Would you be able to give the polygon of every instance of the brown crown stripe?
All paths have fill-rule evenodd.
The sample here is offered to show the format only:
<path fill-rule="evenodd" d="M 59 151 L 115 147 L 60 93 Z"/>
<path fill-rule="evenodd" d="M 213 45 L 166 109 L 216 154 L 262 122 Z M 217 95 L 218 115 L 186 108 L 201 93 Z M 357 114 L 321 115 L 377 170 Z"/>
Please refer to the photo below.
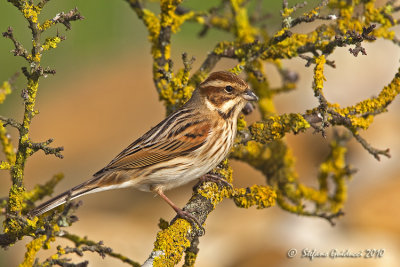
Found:
<path fill-rule="evenodd" d="M 236 75 L 230 72 L 224 71 L 218 71 L 220 72 L 215 72 L 211 74 L 210 75 L 202 84 L 206 84 L 208 82 L 215 80 L 219 80 L 224 82 L 235 83 L 239 84 L 242 86 L 247 87 L 247 84 L 240 78 Z"/>

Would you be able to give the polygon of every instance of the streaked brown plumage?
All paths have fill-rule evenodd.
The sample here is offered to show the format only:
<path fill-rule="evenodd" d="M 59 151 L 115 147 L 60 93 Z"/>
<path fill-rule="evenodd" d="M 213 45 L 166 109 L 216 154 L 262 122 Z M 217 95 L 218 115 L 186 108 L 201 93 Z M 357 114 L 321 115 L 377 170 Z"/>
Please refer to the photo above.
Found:
<path fill-rule="evenodd" d="M 190 100 L 178 110 L 170 115 L 165 119 L 130 145 L 118 155 L 105 167 L 93 175 L 91 179 L 57 196 L 42 204 L 30 212 L 30 216 L 37 216 L 66 202 L 67 198 L 73 199 L 86 194 L 117 188 L 132 187 L 144 191 L 150 191 L 155 192 L 165 199 L 178 214 L 184 217 L 191 217 L 172 203 L 163 193 L 166 190 L 182 185 L 202 176 L 217 166 L 228 154 L 233 144 L 236 132 L 237 117 L 247 102 L 257 100 L 256 95 L 249 89 L 247 84 L 237 76 L 229 72 L 222 71 L 213 73 L 194 91 Z"/>

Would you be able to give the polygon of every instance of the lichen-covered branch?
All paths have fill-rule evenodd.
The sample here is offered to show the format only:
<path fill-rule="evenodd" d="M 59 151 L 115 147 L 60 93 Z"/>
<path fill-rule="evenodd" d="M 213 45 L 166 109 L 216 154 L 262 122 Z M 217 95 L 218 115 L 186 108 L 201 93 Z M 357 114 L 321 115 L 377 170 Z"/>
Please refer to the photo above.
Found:
<path fill-rule="evenodd" d="M 391 40 L 397 46 L 400 42 L 393 29 L 399 22 L 396 18 L 400 9 L 393 0 L 377 5 L 375 0 L 356 1 L 334 0 L 323 0 L 314 9 L 303 3 L 291 6 L 287 0 L 282 0 L 281 28 L 274 32 L 267 27 L 268 14 L 263 13 L 261 0 L 256 0 L 258 8 L 250 9 L 248 0 L 222 0 L 210 9 L 202 11 L 189 10 L 182 0 L 159 0 L 159 13 L 148 8 L 145 0 L 125 0 L 147 29 L 153 63 L 153 82 L 161 100 L 166 106 L 167 114 L 173 112 L 189 99 L 193 90 L 203 81 L 222 59 L 227 58 L 236 61 L 229 70 L 237 74 L 242 73 L 260 99 L 255 106 L 248 104 L 242 112 L 249 115 L 256 107 L 260 113 L 260 120 L 248 126 L 245 115 L 241 115 L 238 120 L 238 135 L 229 157 L 245 162 L 265 175 L 265 185 L 250 185 L 244 188 L 225 187 L 221 184 L 208 182 L 195 186 L 192 196 L 184 208 L 203 225 L 208 215 L 225 199 L 232 200 L 239 208 L 268 208 L 276 203 L 284 210 L 295 214 L 324 218 L 333 225 L 336 219 L 344 214 L 343 210 L 347 195 L 347 182 L 355 172 L 353 168 L 347 161 L 347 143 L 352 137 L 379 161 L 381 155 L 389 157 L 389 149 L 376 149 L 362 138 L 360 132 L 368 129 L 376 116 L 386 111 L 390 104 L 400 92 L 400 69 L 389 84 L 381 89 L 377 97 L 370 97 L 352 105 L 344 106 L 331 102 L 324 92 L 327 81 L 324 76 L 325 66 L 337 67 L 333 57 L 334 50 L 348 48 L 350 59 L 357 60 L 357 55 L 366 56 L 365 42 L 372 43 L 379 39 Z M 4 247 L 11 245 L 24 236 L 30 236 L 34 238 L 27 246 L 27 251 L 23 264 L 74 266 L 64 256 L 71 253 L 81 255 L 85 251 L 97 252 L 100 256 L 109 255 L 134 266 L 139 264 L 122 255 L 113 252 L 102 244 L 60 231 L 60 227 L 67 227 L 77 219 L 72 213 L 77 206 L 69 202 L 62 208 L 38 218 L 27 218 L 23 215 L 38 199 L 51 194 L 54 187 L 62 176 L 58 175 L 44 185 L 35 187 L 31 192 L 24 189 L 24 166 L 26 159 L 39 150 L 61 158 L 62 147 L 50 148 L 51 138 L 44 142 L 35 142 L 30 139 L 30 126 L 36 113 L 35 104 L 40 77 L 47 74 L 55 74 L 55 69 L 41 67 L 41 58 L 48 50 L 56 48 L 65 38 L 59 35 L 42 38 L 42 33 L 53 26 L 62 23 L 69 31 L 72 21 L 83 19 L 77 9 L 57 14 L 52 18 L 39 22 L 39 15 L 49 0 L 41 0 L 35 5 L 33 1 L 9 0 L 20 12 L 27 21 L 32 34 L 32 45 L 30 49 L 25 48 L 15 37 L 11 26 L 3 34 L 14 46 L 12 53 L 25 59 L 29 66 L 21 69 L 27 80 L 27 86 L 22 92 L 24 115 L 22 121 L 0 116 L 0 137 L 6 159 L 0 163 L 0 169 L 10 171 L 13 183 L 8 198 L 0 199 L 1 213 L 6 215 L 4 233 L 0 235 L 0 245 Z M 205 233 L 182 218 L 175 218 L 168 224 L 165 220 L 160 223 L 161 230 L 157 235 L 153 250 L 143 266 L 172 266 L 178 264 L 185 253 L 185 266 L 195 265 L 200 237 Z M 330 153 L 320 164 L 316 178 L 318 186 L 309 186 L 299 181 L 294 165 L 294 158 L 285 139 L 286 134 L 300 134 L 310 129 L 322 134 L 314 138 L 330 138 Z M 181 51 L 183 68 L 174 71 L 172 38 L 184 23 L 195 23 L 203 26 L 198 36 L 205 38 L 210 29 L 224 31 L 231 36 L 230 41 L 220 39 L 204 58 L 198 69 L 193 69 L 194 58 Z M 278 114 L 275 108 L 274 98 L 281 93 L 289 93 L 297 88 L 298 75 L 282 64 L 282 59 L 298 58 L 305 60 L 305 67 L 313 66 L 313 81 L 308 92 L 318 100 L 316 106 L 298 113 Z M 43 248 L 47 248 L 56 237 L 63 237 L 74 242 L 75 247 L 59 247 L 54 255 L 41 263 L 36 258 L 36 253 Z M 269 83 L 269 75 L 265 70 L 265 64 L 270 64 L 277 69 L 282 81 L 280 87 L 272 88 Z M 211 172 L 222 176 L 232 185 L 232 172 L 227 159 Z M 16 152 L 11 143 L 5 127 L 16 127 L 20 135 Z M 295 26 L 315 21 L 321 22 L 307 33 L 298 33 Z M 11 91 L 7 82 L 0 87 L 0 103 Z M 343 126 L 346 130 L 340 133 L 336 131 L 336 126 Z"/>
<path fill-rule="evenodd" d="M 232 190 L 212 182 L 206 182 L 206 183 L 196 186 L 193 195 L 183 209 L 188 212 L 193 216 L 202 224 L 206 221 L 207 217 L 217 206 L 223 199 L 228 198 L 234 199 L 237 206 L 247 208 L 254 206 L 258 208 L 266 208 L 274 205 L 276 197 L 275 193 L 271 188 L 264 186 L 252 186 L 251 189 L 236 189 Z M 185 250 L 192 263 L 196 259 L 190 252 L 191 243 L 205 233 L 200 229 L 193 229 L 192 225 L 187 221 L 177 217 L 175 217 L 172 221 L 169 227 L 163 229 L 158 233 L 153 250 L 144 266 L 172 266 L 177 264 L 181 259 Z M 232 182 L 232 170 L 227 160 L 217 167 L 214 171 L 228 182 Z"/>
<path fill-rule="evenodd" d="M 313 188 L 299 183 L 293 164 L 293 157 L 283 138 L 288 133 L 299 134 L 311 128 L 326 137 L 326 128 L 340 125 L 346 127 L 359 142 L 375 157 L 379 154 L 388 155 L 387 151 L 372 148 L 358 133 L 358 129 L 367 129 L 374 116 L 383 112 L 398 93 L 397 77 L 377 98 L 369 98 L 353 106 L 341 107 L 325 98 L 323 90 L 325 79 L 323 74 L 325 65 L 336 67 L 335 61 L 328 57 L 338 48 L 350 46 L 349 52 L 355 56 L 359 54 L 367 55 L 366 50 L 362 47 L 362 42 L 372 42 L 379 38 L 395 40 L 393 32 L 390 28 L 397 23 L 392 14 L 391 1 L 382 7 L 376 7 L 373 1 L 321 1 L 321 4 L 297 17 L 293 17 L 294 11 L 306 8 L 307 4 L 300 4 L 290 7 L 287 1 L 283 1 L 282 20 L 282 28 L 273 34 L 255 23 L 259 14 L 249 14 L 247 7 L 248 1 L 232 0 L 223 2 L 207 11 L 201 12 L 194 12 L 181 6 L 181 1 L 160 1 L 161 13 L 157 16 L 146 9 L 141 1 L 128 1 L 138 16 L 148 28 L 154 62 L 153 77 L 157 89 L 169 112 L 186 101 L 191 92 L 214 68 L 223 57 L 236 60 L 238 64 L 230 70 L 238 74 L 244 70 L 248 81 L 260 99 L 258 105 L 262 120 L 248 126 L 244 117 L 239 117 L 237 143 L 233 149 L 231 157 L 245 162 L 264 173 L 268 187 L 258 186 L 230 190 L 211 183 L 196 188 L 192 197 L 185 208 L 202 223 L 207 216 L 223 198 L 232 198 L 238 206 L 246 207 L 250 203 L 259 207 L 267 207 L 276 200 L 283 209 L 297 214 L 322 217 L 333 224 L 333 219 L 343 214 L 341 210 L 346 197 L 346 180 L 354 173 L 346 162 L 346 139 L 337 134 L 331 144 L 331 155 L 320 165 L 320 188 Z M 211 27 L 230 33 L 234 41 L 222 41 L 217 43 L 187 82 L 188 70 L 182 83 L 172 69 L 170 35 L 165 33 L 166 29 L 162 27 L 162 21 L 166 14 L 171 16 L 171 22 L 184 15 L 187 21 L 204 25 L 199 35 L 203 38 Z M 274 96 L 282 92 L 289 92 L 296 89 L 297 75 L 289 70 L 283 68 L 280 60 L 298 57 L 305 59 L 307 67 L 315 65 L 314 72 L 313 93 L 319 103 L 317 107 L 298 114 L 276 114 L 273 102 Z M 175 264 L 181 259 L 184 249 L 188 251 L 186 263 L 190 266 L 196 257 L 190 257 L 190 225 L 179 219 L 158 234 L 153 252 L 144 265 Z M 281 88 L 270 88 L 263 64 L 272 63 L 282 76 L 283 84 Z M 293 27 L 301 23 L 309 23 L 317 20 L 326 21 L 309 33 L 303 34 L 296 33 Z M 189 90 L 182 94 L 180 84 L 190 84 Z M 329 195 L 328 184 L 336 187 L 334 195 Z M 245 113 L 250 113 L 253 107 L 246 107 Z M 326 183 L 327 177 L 333 178 L 333 183 Z M 164 41 L 164 46 L 160 45 L 160 40 Z M 180 240 L 171 244 L 170 240 Z M 362 14 L 355 10 L 363 10 Z M 168 2 L 169 8 L 164 8 Z"/>
<path fill-rule="evenodd" d="M 153 81 L 161 99 L 166 104 L 168 113 L 173 111 L 189 99 L 194 88 L 183 82 L 185 80 L 188 73 L 182 70 L 175 75 L 172 70 L 173 64 L 171 58 L 171 39 L 172 35 L 180 30 L 180 26 L 186 21 L 194 17 L 195 12 L 180 13 L 175 11 L 182 0 L 162 0 L 160 3 L 161 12 L 158 16 L 148 9 L 144 8 L 141 0 L 127 0 L 131 7 L 147 28 L 151 45 L 151 51 L 153 58 Z"/>
<path fill-rule="evenodd" d="M 41 10 L 45 6 L 45 1 L 40 2 L 39 5 L 35 5 L 31 2 L 19 0 L 9 1 L 17 8 L 26 19 L 32 34 L 32 48 L 30 53 L 14 38 L 12 27 L 8 28 L 7 32 L 3 33 L 3 36 L 12 40 L 15 47 L 14 54 L 24 57 L 29 64 L 29 70 L 24 67 L 23 72 L 27 79 L 27 87 L 23 90 L 24 110 L 24 115 L 21 123 L 17 123 L 10 119 L 5 122 L 19 129 L 20 136 L 18 144 L 18 149 L 15 158 L 15 162 L 10 169 L 13 184 L 10 191 L 8 211 L 16 214 L 20 214 L 22 210 L 23 196 L 24 190 L 23 180 L 25 163 L 28 157 L 36 150 L 40 148 L 46 151 L 51 152 L 42 145 L 36 145 L 30 141 L 29 135 L 30 127 L 33 118 L 38 112 L 35 108 L 36 98 L 40 77 L 45 75 L 40 63 L 43 53 L 47 50 L 57 47 L 57 44 L 64 39 L 58 36 L 46 38 L 42 43 L 41 35 L 50 25 L 46 22 L 42 24 L 37 20 Z M 78 16 L 68 18 L 70 22 L 81 18 Z M 55 154 L 61 151 L 57 148 Z M 5 223 L 9 223 L 8 219 Z"/>
<path fill-rule="evenodd" d="M 8 132 L 6 128 L 8 124 L 18 129 L 20 128 L 20 124 L 10 118 L 6 118 L 0 115 L 0 141 L 2 146 L 2 150 L 6 158 L 6 162 L 0 162 L 0 169 L 10 169 L 15 162 L 15 151 L 12 143 L 11 142 L 11 137 Z M 7 95 L 11 94 L 13 85 L 15 81 L 19 74 L 20 73 L 15 73 L 9 80 L 4 82 L 0 87 L 0 105 L 5 101 Z"/>
<path fill-rule="evenodd" d="M 69 253 L 75 253 L 82 257 L 84 251 L 96 252 L 104 258 L 107 255 L 114 258 L 121 260 L 123 262 L 136 267 L 140 266 L 140 264 L 118 253 L 113 252 L 111 248 L 104 246 L 103 241 L 97 242 L 91 241 L 86 238 L 82 238 L 79 236 L 65 232 L 63 232 L 60 236 L 73 242 L 76 248 L 65 247 L 67 248 L 58 248 L 57 257 L 52 256 L 49 260 L 48 258 L 44 263 L 44 267 L 47 262 L 48 262 L 54 259 L 54 258 L 59 259 L 59 257 Z"/>
<path fill-rule="evenodd" d="M 66 15 L 57 15 L 61 18 L 54 20 L 45 20 L 42 24 L 39 20 L 39 14 L 48 1 L 44 0 L 40 1 L 35 5 L 33 1 L 19 0 L 9 0 L 18 10 L 25 19 L 31 32 L 31 48 L 27 49 L 17 40 L 11 27 L 1 35 L 11 40 L 14 46 L 13 54 L 25 58 L 28 67 L 21 67 L 26 79 L 26 87 L 21 94 L 24 108 L 23 117 L 21 121 L 0 115 L 0 137 L 4 153 L 7 161 L 1 162 L 1 169 L 9 169 L 12 182 L 8 198 L 3 198 L 1 202 L 1 214 L 5 216 L 3 223 L 4 233 L 0 234 L 0 247 L 10 246 L 26 235 L 35 238 L 28 244 L 24 260 L 21 266 L 32 266 L 35 261 L 35 255 L 40 249 L 49 247 L 49 243 L 53 241 L 55 233 L 59 231 L 59 220 L 72 223 L 74 218 L 68 214 L 74 210 L 73 205 L 67 204 L 64 215 L 56 213 L 46 218 L 28 218 L 24 215 L 27 209 L 32 207 L 36 201 L 52 193 L 55 185 L 62 179 L 63 175 L 57 175 L 44 185 L 37 185 L 32 191 L 26 191 L 24 184 L 24 173 L 26 160 L 36 151 L 42 150 L 47 154 L 53 154 L 61 158 L 62 147 L 54 148 L 49 147 L 52 139 L 39 143 L 33 142 L 30 138 L 30 128 L 33 118 L 39 113 L 35 107 L 40 78 L 48 74 L 54 74 L 56 71 L 41 66 L 41 58 L 47 51 L 56 47 L 64 38 L 57 35 L 52 37 L 42 38 L 42 34 L 53 25 L 59 22 L 67 26 L 73 21 L 83 19 L 76 9 Z M 16 128 L 19 134 L 17 150 L 14 149 L 7 131 L 7 125 Z M 4 83 L 0 90 L 0 102 L 4 101 L 5 96 L 11 92 L 10 84 L 14 83 L 13 78 L 8 82 Z"/>

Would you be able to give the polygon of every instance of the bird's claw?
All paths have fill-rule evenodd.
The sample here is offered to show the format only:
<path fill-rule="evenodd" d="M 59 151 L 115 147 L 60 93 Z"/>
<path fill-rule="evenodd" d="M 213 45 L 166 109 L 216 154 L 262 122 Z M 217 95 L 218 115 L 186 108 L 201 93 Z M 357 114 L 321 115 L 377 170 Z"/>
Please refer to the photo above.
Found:
<path fill-rule="evenodd" d="M 205 229 L 202 225 L 198 220 L 197 218 L 192 215 L 188 212 L 184 210 L 180 209 L 178 209 L 177 211 L 176 209 L 177 216 L 188 221 L 192 226 L 195 230 L 197 226 L 200 229 L 201 233 L 200 235 L 204 235 L 205 233 Z"/>
<path fill-rule="evenodd" d="M 209 182 L 213 182 L 219 185 L 220 186 L 226 187 L 232 190 L 233 190 L 233 186 L 226 180 L 221 176 L 217 174 L 206 174 L 201 177 L 200 176 L 199 182 L 195 185 L 193 189 L 197 189 L 202 183 Z"/>

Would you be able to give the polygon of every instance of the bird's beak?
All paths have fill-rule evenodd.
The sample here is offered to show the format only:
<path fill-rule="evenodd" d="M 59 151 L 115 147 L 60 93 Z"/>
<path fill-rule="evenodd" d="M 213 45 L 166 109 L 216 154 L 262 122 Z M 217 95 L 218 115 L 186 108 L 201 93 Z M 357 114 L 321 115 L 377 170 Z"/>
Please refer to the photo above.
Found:
<path fill-rule="evenodd" d="M 245 100 L 250 101 L 257 101 L 259 99 L 255 94 L 254 92 L 249 89 L 248 89 L 242 94 L 244 95 L 242 95 Z"/>

